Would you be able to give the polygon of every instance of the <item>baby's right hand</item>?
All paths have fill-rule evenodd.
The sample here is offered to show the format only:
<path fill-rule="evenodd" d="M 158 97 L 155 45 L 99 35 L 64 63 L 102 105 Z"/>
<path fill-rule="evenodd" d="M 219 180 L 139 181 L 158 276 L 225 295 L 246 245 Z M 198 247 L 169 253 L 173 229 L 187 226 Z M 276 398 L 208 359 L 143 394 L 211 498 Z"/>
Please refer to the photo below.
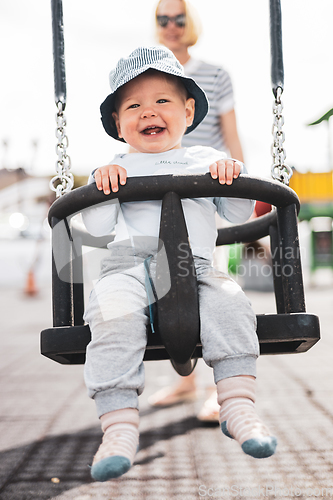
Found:
<path fill-rule="evenodd" d="M 99 168 L 94 172 L 94 176 L 96 183 L 98 189 L 103 191 L 106 195 L 110 194 L 110 185 L 112 192 L 117 192 L 119 188 L 118 185 L 118 176 L 119 178 L 120 185 L 125 185 L 127 178 L 127 171 L 122 167 L 118 165 L 113 164 L 111 165 L 107 165 Z"/>

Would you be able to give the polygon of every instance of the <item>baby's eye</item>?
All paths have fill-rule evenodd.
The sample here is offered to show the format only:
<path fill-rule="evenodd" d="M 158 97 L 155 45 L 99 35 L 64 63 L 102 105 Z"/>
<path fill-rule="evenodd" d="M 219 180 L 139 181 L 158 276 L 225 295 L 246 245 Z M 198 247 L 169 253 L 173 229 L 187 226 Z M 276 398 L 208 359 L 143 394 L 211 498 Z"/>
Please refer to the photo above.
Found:
<path fill-rule="evenodd" d="M 130 105 L 128 109 L 134 109 L 140 106 L 138 105 L 140 104 L 133 104 L 131 105 Z"/>
<path fill-rule="evenodd" d="M 159 103 L 164 103 L 168 102 L 167 99 L 160 99 L 156 102 Z"/>

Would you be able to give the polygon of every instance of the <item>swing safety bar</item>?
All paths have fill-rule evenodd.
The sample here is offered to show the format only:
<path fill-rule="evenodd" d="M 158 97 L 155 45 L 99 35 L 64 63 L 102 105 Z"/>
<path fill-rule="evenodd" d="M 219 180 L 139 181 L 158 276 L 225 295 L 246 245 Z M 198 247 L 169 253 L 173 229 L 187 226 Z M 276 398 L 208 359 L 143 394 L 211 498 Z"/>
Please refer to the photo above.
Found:
<path fill-rule="evenodd" d="M 304 352 L 311 348 L 320 338 L 319 320 L 317 316 L 306 313 L 297 225 L 297 214 L 300 207 L 297 195 L 291 188 L 275 181 L 240 175 L 231 186 L 222 185 L 208 174 L 203 175 L 183 176 L 166 175 L 146 177 L 128 178 L 125 186 L 121 186 L 119 192 L 106 195 L 93 184 L 76 189 L 56 200 L 49 212 L 49 222 L 53 230 L 53 313 L 54 327 L 41 332 L 41 351 L 43 355 L 63 364 L 84 364 L 86 347 L 90 340 L 90 329 L 83 321 L 84 302 L 83 291 L 82 245 L 105 246 L 105 238 L 94 238 L 86 232 L 77 230 L 71 222 L 72 217 L 86 208 L 114 200 L 121 202 L 152 200 L 161 200 L 170 192 L 181 198 L 213 197 L 248 198 L 268 203 L 277 207 L 272 212 L 249 222 L 218 230 L 217 245 L 226 245 L 238 242 L 251 242 L 259 238 L 270 235 L 272 267 L 277 314 L 257 314 L 257 331 L 261 354 L 274 354 Z M 152 333 L 149 325 L 147 329 L 148 339 L 144 360 L 170 359 L 180 375 L 189 374 L 193 368 L 193 360 L 203 355 L 200 340 L 189 351 L 185 345 L 178 350 L 177 330 L 172 335 L 171 342 L 175 347 L 171 354 L 163 342 L 159 331 Z M 59 262 L 65 263 L 60 270 Z"/>

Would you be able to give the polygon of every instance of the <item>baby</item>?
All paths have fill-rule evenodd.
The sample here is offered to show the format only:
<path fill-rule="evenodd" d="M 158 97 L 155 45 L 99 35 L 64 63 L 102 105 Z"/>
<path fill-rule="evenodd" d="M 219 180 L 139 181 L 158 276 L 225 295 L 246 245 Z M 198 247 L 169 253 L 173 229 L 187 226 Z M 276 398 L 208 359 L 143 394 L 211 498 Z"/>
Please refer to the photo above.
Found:
<path fill-rule="evenodd" d="M 118 477 L 130 469 L 138 447 L 139 427 L 138 397 L 144 389 L 144 374 L 143 359 L 147 342 L 146 327 L 150 320 L 146 287 L 145 260 L 150 257 L 150 273 L 154 278 L 162 201 L 148 201 L 121 203 L 114 201 L 87 209 L 82 216 L 88 231 L 96 237 L 116 231 L 115 239 L 109 246 L 109 256 L 103 261 L 100 278 L 92 291 L 84 318 L 90 326 L 93 338 L 88 346 L 85 368 L 85 380 L 89 395 L 94 399 L 104 434 L 102 442 L 94 458 L 90 475 L 99 482 Z M 231 184 L 239 174 L 246 171 L 243 164 L 235 160 L 227 159 L 225 153 L 206 147 L 181 148 L 182 136 L 197 127 L 207 113 L 208 105 L 204 92 L 192 79 L 184 76 L 183 68 L 169 50 L 161 47 L 138 48 L 126 59 L 121 59 L 110 75 L 111 93 L 101 105 L 102 123 L 107 133 L 116 140 L 125 142 L 132 148 L 130 153 L 116 155 L 111 163 L 94 171 L 89 180 L 105 193 L 116 192 L 125 184 L 128 176 L 145 176 L 165 174 L 186 175 L 208 173 L 222 184 Z M 181 200 L 197 275 L 201 324 L 200 333 L 204 360 L 213 370 L 220 410 L 220 422 L 223 433 L 239 442 L 244 452 L 256 458 L 268 457 L 275 452 L 277 441 L 255 413 L 256 360 L 260 352 L 256 332 L 256 317 L 247 298 L 239 286 L 229 276 L 211 267 L 216 238 L 215 212 L 231 222 L 245 222 L 253 212 L 252 200 L 229 198 L 199 198 Z"/>

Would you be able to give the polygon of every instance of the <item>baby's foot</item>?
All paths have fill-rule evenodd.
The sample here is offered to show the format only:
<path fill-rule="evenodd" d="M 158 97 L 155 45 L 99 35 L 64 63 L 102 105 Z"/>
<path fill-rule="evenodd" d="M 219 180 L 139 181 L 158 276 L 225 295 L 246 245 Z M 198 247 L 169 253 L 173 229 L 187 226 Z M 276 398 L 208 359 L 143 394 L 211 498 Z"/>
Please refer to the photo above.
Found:
<path fill-rule="evenodd" d="M 244 452 L 255 458 L 266 458 L 274 454 L 277 446 L 277 440 L 270 432 L 268 428 L 264 425 L 256 414 L 254 405 L 255 397 L 254 389 L 255 385 L 255 380 L 247 377 L 234 377 L 229 379 L 225 379 L 217 383 L 218 391 L 218 400 L 221 405 L 220 414 L 220 420 L 222 432 L 229 437 L 237 440 L 240 444 Z"/>
<path fill-rule="evenodd" d="M 139 433 L 138 429 L 139 421 L 138 409 L 127 408 L 126 409 L 113 411 L 101 416 L 102 428 L 104 432 L 103 440 L 94 458 L 91 470 L 91 475 L 95 480 L 103 482 L 120 476 L 126 473 L 131 467 L 138 447 Z"/>

